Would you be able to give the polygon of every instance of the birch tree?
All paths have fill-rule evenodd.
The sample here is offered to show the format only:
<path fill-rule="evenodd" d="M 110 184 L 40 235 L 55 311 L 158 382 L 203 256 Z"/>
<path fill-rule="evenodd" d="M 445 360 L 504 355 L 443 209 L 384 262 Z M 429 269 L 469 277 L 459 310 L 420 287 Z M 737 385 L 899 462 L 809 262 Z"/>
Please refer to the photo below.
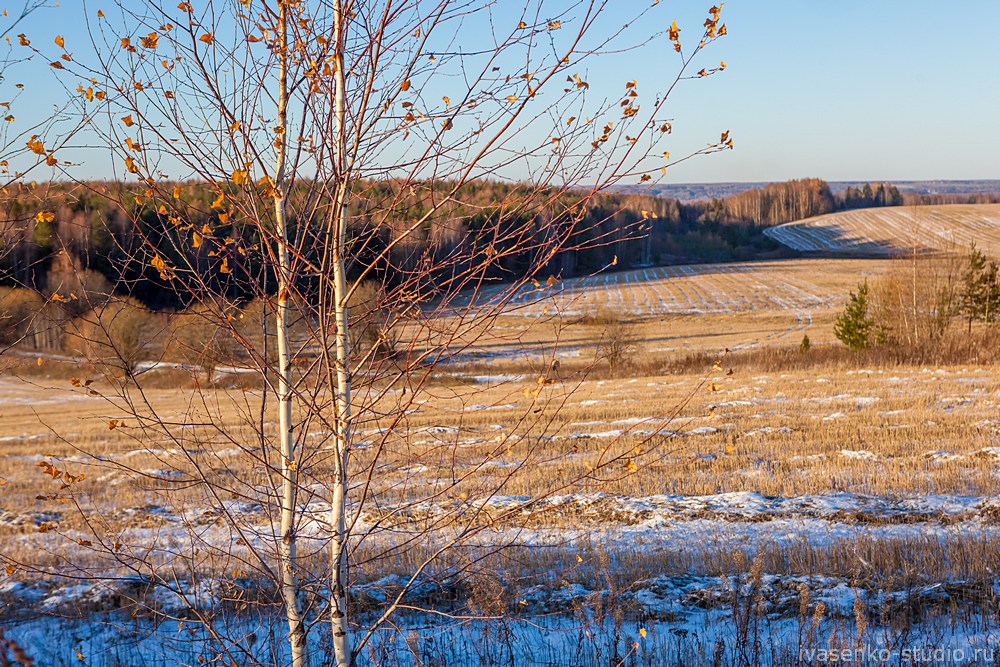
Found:
<path fill-rule="evenodd" d="M 140 451 L 155 451 L 167 474 L 115 464 L 115 469 L 176 506 L 188 540 L 168 554 L 130 543 L 126 530 L 109 537 L 93 520 L 90 543 L 103 565 L 85 572 L 127 571 L 183 599 L 217 653 L 239 663 L 268 662 L 242 626 L 200 606 L 190 580 L 202 576 L 232 582 L 234 571 L 271 584 L 284 620 L 287 662 L 297 667 L 328 662 L 316 652 L 328 649 L 339 667 L 398 640 L 379 638 L 397 612 L 422 606 L 414 591 L 432 568 L 452 579 L 470 575 L 510 540 L 482 543 L 483 530 L 516 522 L 543 499 L 588 480 L 592 484 L 632 473 L 639 446 L 608 447 L 593 464 L 538 485 L 528 498 L 497 507 L 493 500 L 513 488 L 517 475 L 483 476 L 487 466 L 517 450 L 515 472 L 553 459 L 541 437 L 564 396 L 550 371 L 513 388 L 523 408 L 502 435 L 466 456 L 458 438 L 422 445 L 409 423 L 434 380 L 482 344 L 498 317 L 559 290 L 561 259 L 575 251 L 642 233 L 586 223 L 590 200 L 614 185 L 652 182 L 685 156 L 671 158 L 669 97 L 680 82 L 721 72 L 726 63 L 703 65 L 701 51 L 727 32 L 718 6 L 709 8 L 701 25 L 681 27 L 658 2 L 645 7 L 592 0 L 510 3 L 473 0 L 202 0 L 169 5 L 144 0 L 84 8 L 94 58 L 77 57 L 65 69 L 74 76 L 92 147 L 111 149 L 119 181 L 101 186 L 134 220 L 147 277 L 191 305 L 242 348 L 243 372 L 257 377 L 250 390 L 197 392 L 182 419 L 162 406 L 138 374 L 100 392 L 118 417 L 109 428 Z M 655 82 L 623 79 L 596 91 L 588 68 L 615 54 L 662 57 L 672 73 Z M 352 617 L 361 573 L 371 578 L 401 561 L 409 564 L 374 609 Z M 224 535 L 208 535 L 190 508 L 203 507 Z M 732 148 L 729 132 L 721 132 L 698 155 Z M 68 493 L 84 512 L 86 484 L 75 479 Z M 418 465 L 440 472 L 419 480 L 405 470 Z M 457 397 L 469 408 L 475 387 Z M 230 608 L 247 604 L 241 592 Z"/>

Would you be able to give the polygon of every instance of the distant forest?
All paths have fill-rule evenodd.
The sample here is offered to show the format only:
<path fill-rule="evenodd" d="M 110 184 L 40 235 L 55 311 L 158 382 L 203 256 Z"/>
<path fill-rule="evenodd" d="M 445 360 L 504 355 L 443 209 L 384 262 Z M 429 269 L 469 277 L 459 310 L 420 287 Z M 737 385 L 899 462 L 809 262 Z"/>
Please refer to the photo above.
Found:
<path fill-rule="evenodd" d="M 710 201 L 686 203 L 650 195 L 610 193 L 588 198 L 570 236 L 572 247 L 548 259 L 543 272 L 562 278 L 608 270 L 667 264 L 751 260 L 795 255 L 761 233 L 766 227 L 845 209 L 920 204 L 999 202 L 997 194 L 949 195 L 907 195 L 888 183 L 863 184 L 836 195 L 822 179 L 805 179 L 773 184 Z M 68 184 L 13 185 L 0 195 L 0 285 L 28 287 L 50 294 L 71 284 L 81 291 L 122 290 L 154 309 L 184 307 L 150 262 L 155 255 L 171 258 L 184 251 L 195 266 L 211 267 L 221 256 L 170 238 L 169 212 L 149 201 L 112 195 L 113 184 Z M 522 228 L 524 237 L 544 233 L 555 212 L 523 203 L 527 199 L 548 200 L 523 186 L 479 181 L 462 187 L 456 198 L 403 243 L 395 243 L 390 260 L 371 275 L 386 282 L 447 257 L 453 272 L 482 254 L 483 245 L 496 236 L 494 227 L 504 226 L 506 238 L 518 238 L 509 228 Z M 355 271 L 427 211 L 435 188 L 401 194 L 390 184 L 366 184 L 366 194 L 352 210 L 353 237 L 358 243 Z M 212 205 L 218 194 L 205 184 L 181 183 L 191 226 L 209 229 L 215 238 L 242 250 L 228 257 L 236 272 L 258 284 L 270 280 L 255 257 L 261 251 L 259 239 L 250 238 L 248 229 Z M 520 277 L 538 263 L 529 246 L 522 252 L 508 253 L 489 278 L 498 281 Z M 218 276 L 220 292 L 237 300 L 243 297 L 240 280 L 226 271 Z M 571 192 L 545 204 L 550 208 L 575 206 Z M 391 210 L 379 210 L 380 202 L 391 202 Z M 430 282 L 448 280 L 448 275 L 435 275 Z M 52 214 L 37 215 L 40 205 Z"/>
<path fill-rule="evenodd" d="M 723 198 L 750 190 L 763 189 L 769 182 L 713 182 L 711 183 L 664 183 L 621 186 L 617 190 L 631 194 L 650 194 L 661 197 L 678 199 L 684 202 L 703 201 L 719 198 Z M 1000 180 L 931 180 L 927 181 L 896 181 L 892 182 L 904 196 L 935 195 L 959 195 L 965 197 L 976 195 L 985 195 L 990 196 L 1000 192 Z M 870 184 L 878 181 L 828 181 L 830 188 L 834 194 L 842 195 L 847 188 L 863 188 L 866 182 Z"/>

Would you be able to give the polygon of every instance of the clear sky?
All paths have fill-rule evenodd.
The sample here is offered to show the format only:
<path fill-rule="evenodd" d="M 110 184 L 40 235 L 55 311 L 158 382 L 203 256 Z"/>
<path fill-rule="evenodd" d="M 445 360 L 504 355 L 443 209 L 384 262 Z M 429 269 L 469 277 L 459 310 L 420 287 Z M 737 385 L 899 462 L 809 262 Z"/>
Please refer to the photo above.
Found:
<path fill-rule="evenodd" d="M 775 180 L 811 176 L 834 180 L 1000 179 L 1000 135 L 996 130 L 1000 107 L 1000 42 L 995 31 L 1000 22 L 1000 2 L 949 0 L 729 0 L 724 9 L 730 32 L 728 41 L 717 44 L 730 68 L 703 90 L 686 89 L 680 104 L 693 126 L 679 125 L 678 132 L 687 135 L 702 124 L 730 126 L 737 149 L 678 169 L 673 176 L 676 181 Z"/>
<path fill-rule="evenodd" d="M 1000 41 L 994 33 L 1000 22 L 1000 1 L 950 0 L 728 0 L 722 14 L 730 34 L 706 52 L 706 66 L 725 59 L 729 68 L 717 77 L 687 83 L 674 97 L 670 109 L 675 120 L 674 155 L 702 146 L 730 128 L 736 150 L 694 160 L 672 169 L 664 182 L 719 181 L 768 181 L 811 176 L 836 180 L 1000 179 L 1000 134 L 996 129 L 1000 108 Z M 51 43 L 52 35 L 65 34 L 68 41 L 81 41 L 83 0 L 62 0 L 61 7 L 41 10 L 21 30 Z M 647 51 L 632 62 L 613 61 L 595 67 L 591 77 L 618 81 L 624 77 L 653 81 L 673 68 L 673 54 L 661 49 L 662 58 Z M 675 15 L 688 36 L 698 31 L 710 3 L 699 0 L 662 0 L 659 15 Z M 47 95 L 35 94 L 19 104 L 42 104 Z M 612 0 L 612 6 L 639 7 L 637 0 Z M 11 97 L 12 77 L 2 83 L 4 98 Z M 500 11 L 516 4 L 515 0 L 498 0 Z M 95 13 L 101 3 L 88 0 L 88 9 Z M 9 0 L 0 4 L 10 9 L 23 3 Z"/>

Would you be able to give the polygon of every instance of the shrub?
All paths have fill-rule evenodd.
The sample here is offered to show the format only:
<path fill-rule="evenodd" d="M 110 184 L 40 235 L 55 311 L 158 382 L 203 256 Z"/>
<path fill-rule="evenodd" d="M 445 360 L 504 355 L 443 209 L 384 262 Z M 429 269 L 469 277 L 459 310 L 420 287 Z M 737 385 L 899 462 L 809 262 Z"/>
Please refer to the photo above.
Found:
<path fill-rule="evenodd" d="M 595 321 L 603 323 L 603 328 L 596 352 L 596 360 L 606 362 L 611 371 L 615 372 L 628 364 L 637 348 L 637 341 L 630 325 L 610 310 L 602 310 L 595 317 Z"/>
<path fill-rule="evenodd" d="M 67 316 L 61 307 L 55 303 L 47 303 L 41 295 L 31 289 L 2 287 L 0 291 L 0 344 L 7 346 L 20 345 L 41 350 L 62 350 L 63 329 Z"/>
<path fill-rule="evenodd" d="M 104 363 L 117 368 L 127 377 L 134 375 L 139 362 L 152 353 L 152 349 L 160 333 L 159 318 L 133 298 L 116 298 L 74 320 L 71 326 L 71 340 L 70 347 L 90 360 Z"/>
<path fill-rule="evenodd" d="M 234 334 L 234 326 L 229 316 L 238 320 L 243 313 L 232 307 L 232 312 L 220 312 L 207 304 L 196 304 L 181 312 L 175 313 L 170 317 L 169 336 L 167 350 L 172 358 L 183 363 L 199 368 L 205 372 L 206 378 L 211 383 L 218 366 L 231 365 L 245 357 L 244 350 Z"/>

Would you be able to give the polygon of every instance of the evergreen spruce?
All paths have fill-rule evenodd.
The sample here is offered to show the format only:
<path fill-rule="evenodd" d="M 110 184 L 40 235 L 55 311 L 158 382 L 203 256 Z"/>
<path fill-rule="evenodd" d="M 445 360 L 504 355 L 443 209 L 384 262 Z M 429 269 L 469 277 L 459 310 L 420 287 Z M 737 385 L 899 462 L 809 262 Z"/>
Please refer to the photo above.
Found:
<path fill-rule="evenodd" d="M 883 333 L 873 318 L 869 317 L 870 295 L 870 288 L 866 279 L 863 283 L 859 284 L 856 292 L 851 292 L 848 303 L 843 313 L 837 316 L 834 325 L 834 333 L 837 339 L 850 348 L 856 350 L 866 349 L 882 341 Z"/>

